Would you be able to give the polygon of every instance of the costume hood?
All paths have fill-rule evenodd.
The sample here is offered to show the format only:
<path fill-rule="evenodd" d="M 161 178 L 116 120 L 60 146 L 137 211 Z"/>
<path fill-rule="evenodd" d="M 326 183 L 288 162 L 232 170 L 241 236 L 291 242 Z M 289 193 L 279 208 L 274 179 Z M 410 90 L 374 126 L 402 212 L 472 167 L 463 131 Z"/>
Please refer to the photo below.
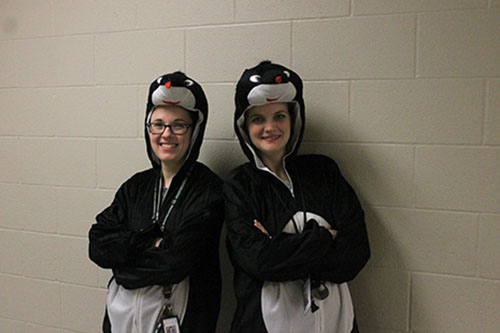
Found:
<path fill-rule="evenodd" d="M 234 118 L 234 128 L 239 140 L 241 146 L 246 156 L 260 168 L 264 166 L 249 138 L 245 129 L 245 114 L 251 107 L 274 103 L 287 103 L 292 105 L 289 108 L 291 119 L 291 136 L 287 146 L 287 151 L 285 158 L 296 155 L 303 137 L 305 118 L 305 110 L 303 98 L 303 86 L 301 78 L 293 71 L 281 65 L 272 63 L 269 61 L 264 61 L 256 66 L 245 70 L 239 80 L 236 87 L 235 102 L 236 108 Z"/>
<path fill-rule="evenodd" d="M 147 151 L 148 156 L 152 164 L 153 168 L 161 170 L 161 163 L 154 153 L 152 149 L 147 126 L 153 110 L 159 106 L 179 106 L 193 113 L 193 128 L 190 146 L 184 163 L 181 170 L 185 170 L 187 166 L 192 164 L 197 160 L 202 142 L 208 116 L 208 102 L 202 88 L 198 83 L 181 72 L 179 71 L 173 73 L 162 75 L 150 84 L 146 109 L 144 128 Z"/>

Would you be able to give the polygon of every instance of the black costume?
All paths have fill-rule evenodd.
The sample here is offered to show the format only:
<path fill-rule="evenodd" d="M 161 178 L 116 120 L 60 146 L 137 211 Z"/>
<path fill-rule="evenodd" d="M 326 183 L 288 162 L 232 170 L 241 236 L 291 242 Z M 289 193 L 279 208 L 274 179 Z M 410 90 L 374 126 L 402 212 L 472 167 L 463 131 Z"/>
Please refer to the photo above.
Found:
<path fill-rule="evenodd" d="M 335 162 L 328 157 L 317 155 L 296 156 L 304 129 L 304 103 L 302 97 L 302 83 L 297 74 L 287 68 L 268 62 L 264 62 L 244 72 L 236 87 L 234 126 L 242 148 L 250 161 L 232 171 L 224 187 L 227 231 L 227 247 L 235 270 L 234 287 L 238 303 L 231 327 L 231 332 L 347 332 L 356 331 L 353 308 L 346 282 L 354 278 L 367 262 L 370 253 L 363 211 L 354 191 L 342 176 Z M 290 183 L 284 182 L 263 164 L 245 129 L 245 112 L 253 106 L 277 102 L 289 103 L 292 121 L 290 138 L 284 164 Z M 269 231 L 270 238 L 253 225 L 255 218 Z M 317 294 L 328 290 L 329 296 L 320 301 Z M 329 227 L 338 231 L 336 238 L 324 227 Z"/>
<path fill-rule="evenodd" d="M 131 296 L 146 298 L 136 305 L 145 313 L 123 313 L 125 320 L 140 320 L 142 315 L 155 319 L 164 301 L 163 286 L 172 285 L 173 311 L 179 319 L 182 332 L 215 332 L 220 303 L 221 280 L 218 254 L 220 231 L 223 219 L 222 180 L 204 165 L 196 161 L 198 157 L 208 116 L 208 106 L 202 87 L 179 71 L 159 78 L 150 85 L 146 110 L 147 123 L 154 108 L 161 105 L 178 105 L 193 113 L 194 127 L 186 160 L 172 180 L 166 196 L 161 201 L 161 165 L 151 148 L 148 132 L 145 126 L 147 153 L 153 165 L 151 169 L 135 174 L 120 187 L 111 205 L 96 217 L 97 223 L 92 226 L 89 233 L 89 257 L 100 267 L 113 269 L 113 276 L 108 294 L 108 312 L 111 302 L 123 302 L 126 307 Z M 153 245 L 156 238 L 164 238 L 157 249 Z M 104 331 L 110 331 L 107 315 L 104 324 Z M 138 330 L 149 330 L 150 324 L 145 323 Z M 154 211 L 159 205 L 159 212 L 157 220 Z M 171 207 L 171 211 L 166 222 L 165 217 Z M 122 295 L 121 301 L 117 295 Z M 159 227 L 164 223 L 164 228 Z"/>

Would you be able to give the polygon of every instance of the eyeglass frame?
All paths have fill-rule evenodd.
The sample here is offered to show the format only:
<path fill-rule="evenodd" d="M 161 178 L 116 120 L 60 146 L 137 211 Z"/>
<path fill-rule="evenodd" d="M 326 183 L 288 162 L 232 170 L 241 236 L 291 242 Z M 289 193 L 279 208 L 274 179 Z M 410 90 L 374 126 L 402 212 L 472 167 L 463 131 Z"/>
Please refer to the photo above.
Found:
<path fill-rule="evenodd" d="M 189 129 L 193 126 L 193 123 L 176 123 L 178 124 L 182 124 L 185 128 L 185 132 L 181 133 L 175 132 L 172 127 L 175 122 L 170 124 L 160 123 L 160 122 L 156 123 L 156 125 L 160 125 L 161 124 L 163 126 L 163 130 L 160 132 L 153 132 L 151 128 L 151 126 L 155 123 L 147 122 L 146 125 L 150 134 L 158 135 L 162 135 L 168 127 L 170 131 L 170 132 L 175 135 L 182 135 L 186 134 Z"/>

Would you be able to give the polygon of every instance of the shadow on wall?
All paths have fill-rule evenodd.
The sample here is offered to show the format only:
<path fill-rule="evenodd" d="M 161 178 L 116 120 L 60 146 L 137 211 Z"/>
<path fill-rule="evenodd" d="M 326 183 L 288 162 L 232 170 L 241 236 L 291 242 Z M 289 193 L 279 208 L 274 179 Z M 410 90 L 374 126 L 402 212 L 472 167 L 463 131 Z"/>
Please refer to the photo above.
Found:
<path fill-rule="evenodd" d="M 313 133 L 329 133 L 327 143 L 320 137 L 313 141 L 303 142 L 300 154 L 320 154 L 328 156 L 336 161 L 343 175 L 354 189 L 363 205 L 372 254 L 368 264 L 353 281 L 349 283 L 355 307 L 358 325 L 362 331 L 369 331 L 378 328 L 407 331 L 408 301 L 408 289 L 409 273 L 399 270 L 405 266 L 400 248 L 395 237 L 384 223 L 381 216 L 369 205 L 386 204 L 384 197 L 389 198 L 397 197 L 400 193 L 394 188 L 395 184 L 391 180 L 391 172 L 401 173 L 396 170 L 386 170 L 380 166 L 391 161 L 383 161 L 385 156 L 378 156 L 373 146 L 363 144 L 341 143 L 348 138 L 350 142 L 355 142 L 355 133 L 346 126 L 334 126 L 330 129 L 325 128 L 336 122 L 336 115 L 332 114 L 332 118 L 326 124 L 311 118 L 306 125 L 306 132 Z M 397 163 L 393 163 L 391 168 L 398 168 Z"/>
<path fill-rule="evenodd" d="M 7 17 L 2 21 L 1 26 L 3 32 L 9 35 L 15 35 L 19 29 L 17 20 L 15 18 L 11 17 Z"/>
<path fill-rule="evenodd" d="M 358 323 L 362 331 L 370 331 L 376 328 L 380 328 L 401 331 L 406 331 L 407 327 L 408 307 L 408 285 L 410 273 L 391 268 L 380 268 L 382 253 L 391 253 L 389 267 L 403 267 L 402 257 L 395 238 L 391 235 L 391 231 L 384 227 L 382 220 L 369 208 L 365 208 L 367 227 L 371 244 L 372 258 L 368 264 L 354 280 L 349 283 L 356 311 Z"/>
<path fill-rule="evenodd" d="M 228 176 L 230 171 L 234 168 L 248 161 L 246 157 L 243 153 L 237 141 L 205 141 L 202 147 L 199 160 L 207 165 L 217 174 L 224 179 Z M 233 289 L 233 268 L 230 262 L 226 247 L 226 236 L 225 227 L 223 227 L 220 240 L 220 248 L 219 248 L 221 267 L 222 279 L 222 292 L 221 305 L 217 328 L 217 332 L 229 332 L 231 323 L 232 317 L 236 308 L 236 301 Z"/>
<path fill-rule="evenodd" d="M 200 154 L 199 161 L 207 165 L 213 171 L 223 179 L 227 177 L 232 169 L 244 163 L 248 162 L 248 160 L 242 151 L 238 142 L 236 141 L 210 141 L 204 140 Z"/>
<path fill-rule="evenodd" d="M 221 236 L 220 251 L 219 249 L 220 256 L 222 279 L 222 286 L 221 305 L 217 328 L 217 332 L 229 332 L 233 315 L 236 308 L 236 300 L 233 288 L 233 281 L 234 271 L 227 252 L 226 243 L 226 232 L 224 227 Z"/>

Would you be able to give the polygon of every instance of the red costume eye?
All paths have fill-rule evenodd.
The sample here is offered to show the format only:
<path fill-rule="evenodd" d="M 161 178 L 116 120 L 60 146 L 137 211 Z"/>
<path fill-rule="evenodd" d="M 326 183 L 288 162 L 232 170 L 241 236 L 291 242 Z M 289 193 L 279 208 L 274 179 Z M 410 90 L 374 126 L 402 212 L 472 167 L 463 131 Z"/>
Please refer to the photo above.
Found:
<path fill-rule="evenodd" d="M 165 85 L 166 88 L 170 88 L 171 86 L 171 81 L 168 81 Z"/>
<path fill-rule="evenodd" d="M 282 81 L 282 80 L 281 76 L 277 76 L 275 79 L 276 84 L 277 83 L 281 83 Z"/>

